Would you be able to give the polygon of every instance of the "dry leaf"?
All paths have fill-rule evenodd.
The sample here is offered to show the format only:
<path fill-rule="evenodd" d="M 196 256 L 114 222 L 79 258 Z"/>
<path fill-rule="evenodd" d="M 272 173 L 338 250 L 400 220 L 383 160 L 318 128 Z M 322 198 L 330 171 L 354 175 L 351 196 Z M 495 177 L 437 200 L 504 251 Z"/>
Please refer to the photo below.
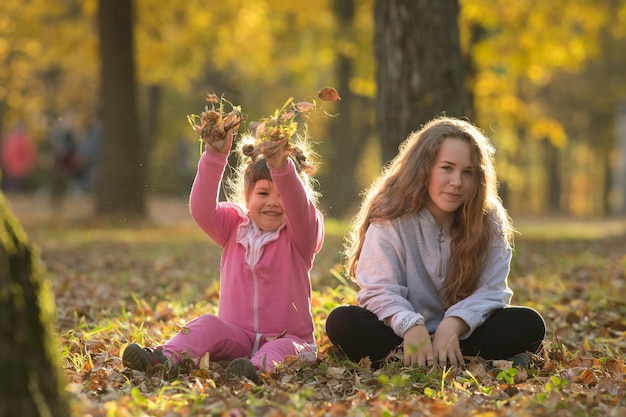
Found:
<path fill-rule="evenodd" d="M 208 352 L 200 359 L 198 367 L 203 370 L 208 371 L 210 366 L 210 353 Z"/>
<path fill-rule="evenodd" d="M 504 360 L 494 360 L 493 362 L 493 366 L 497 368 L 502 370 L 506 370 L 512 368 L 513 363 L 512 361 Z"/>
<path fill-rule="evenodd" d="M 300 111 L 303 112 L 311 110 L 315 108 L 315 106 L 313 103 L 307 102 L 297 102 L 299 103 L 295 103 L 295 107 Z"/>
<path fill-rule="evenodd" d="M 326 372 L 326 376 L 327 375 L 334 378 L 338 378 L 342 376 L 345 372 L 346 369 L 343 367 L 329 367 Z"/>
<path fill-rule="evenodd" d="M 207 97 L 205 99 L 206 102 L 211 103 L 215 103 L 215 104 L 219 103 L 219 98 L 216 94 L 212 93 L 207 93 Z"/>
<path fill-rule="evenodd" d="M 326 87 L 319 91 L 318 95 L 321 100 L 326 101 L 337 101 L 341 100 L 341 99 L 336 89 L 332 87 Z"/>
<path fill-rule="evenodd" d="M 585 368 L 583 369 L 573 369 L 572 371 L 575 375 L 573 379 L 574 381 L 582 384 L 587 386 L 591 386 L 597 384 L 597 378 L 592 369 Z"/>

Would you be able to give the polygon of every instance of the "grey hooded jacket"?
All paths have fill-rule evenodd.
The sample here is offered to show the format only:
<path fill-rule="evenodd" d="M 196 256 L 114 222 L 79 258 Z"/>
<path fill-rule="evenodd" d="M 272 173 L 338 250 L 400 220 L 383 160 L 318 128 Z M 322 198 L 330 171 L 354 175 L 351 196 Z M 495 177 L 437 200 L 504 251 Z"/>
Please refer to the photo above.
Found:
<path fill-rule="evenodd" d="M 373 312 L 381 320 L 385 320 L 399 337 L 403 337 L 405 331 L 416 323 L 419 319 L 423 319 L 429 332 L 433 333 L 444 318 L 451 316 L 458 317 L 467 323 L 470 329 L 459 337 L 465 339 L 488 318 L 493 311 L 506 306 L 510 303 L 513 293 L 507 282 L 512 254 L 512 249 L 508 242 L 500 235 L 495 236 L 491 243 L 477 288 L 473 294 L 445 310 L 440 295 L 449 268 L 450 254 L 450 237 L 448 232 L 450 221 L 440 227 L 426 207 L 419 212 L 405 215 L 391 220 L 377 221 L 368 227 L 356 271 L 356 278 L 361 288 L 356 297 L 359 305 Z M 494 230 L 500 229 L 494 220 Z"/>

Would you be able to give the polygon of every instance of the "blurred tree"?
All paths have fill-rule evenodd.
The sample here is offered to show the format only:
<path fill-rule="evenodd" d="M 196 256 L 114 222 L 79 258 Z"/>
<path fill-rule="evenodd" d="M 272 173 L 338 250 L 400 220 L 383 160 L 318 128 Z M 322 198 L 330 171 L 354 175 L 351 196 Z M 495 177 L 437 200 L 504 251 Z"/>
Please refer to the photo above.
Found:
<path fill-rule="evenodd" d="M 323 193 L 333 207 L 347 207 L 340 194 L 351 194 L 351 161 L 365 146 L 368 161 L 359 161 L 357 183 L 366 184 L 369 171 L 377 171 L 381 165 L 368 155 L 377 152 L 376 115 L 386 118 L 388 126 L 380 136 L 387 149 L 383 161 L 395 154 L 397 143 L 426 120 L 451 109 L 435 106 L 453 84 L 440 88 L 416 70 L 412 81 L 405 74 L 420 53 L 419 62 L 423 65 L 439 52 L 438 61 L 448 64 L 448 50 L 431 45 L 424 51 L 409 48 L 413 55 L 399 55 L 404 61 L 389 60 L 374 67 L 373 21 L 386 19 L 385 14 L 375 13 L 374 0 L 353 0 L 353 19 L 339 18 L 331 0 L 311 2 L 284 2 L 276 0 L 232 0 L 226 8 L 214 0 L 137 0 L 135 26 L 139 133 L 143 140 L 136 151 L 151 180 L 156 174 L 167 180 L 175 166 L 171 159 L 177 142 L 195 140 L 184 116 L 201 110 L 205 92 L 222 93 L 244 108 L 250 121 L 267 114 L 291 96 L 310 100 L 323 85 L 336 86 L 345 100 L 325 108 L 338 117 L 317 119 L 310 127 L 323 161 L 319 173 Z M 541 210 L 558 205 L 569 212 L 576 197 L 565 196 L 577 184 L 602 182 L 602 167 L 611 157 L 613 132 L 608 134 L 601 148 L 606 154 L 591 161 L 588 174 L 601 177 L 589 179 L 563 171 L 597 134 L 597 129 L 564 116 L 574 105 L 560 99 L 561 111 L 554 111 L 552 84 L 581 72 L 592 59 L 609 59 L 598 54 L 606 41 L 597 34 L 604 29 L 613 40 L 625 32 L 626 3 L 618 0 L 522 1 L 460 0 L 460 31 L 466 78 L 461 82 L 451 73 L 452 81 L 464 83 L 471 93 L 462 112 L 493 135 L 498 149 L 498 173 L 517 210 Z M 71 2 L 63 0 L 0 1 L 0 130 L 24 119 L 40 142 L 51 124 L 74 113 L 79 130 L 84 119 L 91 119 L 103 95 L 93 87 L 98 81 L 99 54 L 96 19 L 98 0 Z M 413 100 L 411 106 L 393 107 L 394 92 L 385 85 L 376 85 L 375 70 L 387 79 L 399 74 L 419 86 L 432 86 L 438 93 L 419 97 L 413 84 L 404 82 L 406 96 Z M 391 53 L 410 43 L 412 32 L 403 32 L 404 21 L 395 17 L 388 33 L 398 37 L 398 42 L 381 51 Z M 415 31 L 444 26 L 444 20 L 419 21 L 425 12 L 409 18 Z M 423 3 L 407 1 L 404 15 L 409 16 Z M 393 12 L 396 1 L 376 6 Z M 380 94 L 376 112 L 371 107 L 378 87 Z M 430 9 L 447 7 L 441 2 L 429 2 Z M 585 96 L 580 99 L 595 103 L 599 95 Z M 624 73 L 621 67 L 611 73 L 614 79 Z M 604 107 L 593 106 L 594 118 Z M 569 85 L 572 95 L 580 84 Z M 585 139 L 576 143 L 573 133 Z M 151 191 L 161 184 L 151 181 Z M 415 114 L 424 112 L 429 114 L 419 119 Z M 594 204 L 608 198 L 594 198 Z M 379 48 L 385 39 L 378 37 Z"/>
<path fill-rule="evenodd" d="M 96 209 L 99 214 L 120 216 L 121 219 L 132 217 L 142 218 L 146 215 L 147 164 L 138 128 L 136 102 L 133 23 L 133 0 L 100 0 L 98 11 L 101 65 L 102 125 L 103 130 L 100 172 L 96 189 Z"/>
<path fill-rule="evenodd" d="M 427 0 L 376 0 L 374 13 L 376 21 L 375 45 L 377 68 L 377 125 L 382 147 L 383 160 L 388 161 L 397 154 L 398 146 L 410 132 L 419 129 L 422 124 L 443 113 L 449 116 L 463 117 L 466 113 L 466 92 L 458 22 L 459 6 L 458 0 L 431 1 Z"/>
<path fill-rule="evenodd" d="M 361 116 L 373 112 L 373 100 L 353 87 L 358 61 L 358 32 L 356 18 L 358 4 L 353 0 L 334 0 L 333 9 L 336 21 L 337 45 L 335 64 L 336 87 L 342 98 L 336 105 L 336 114 L 330 121 L 328 128 L 328 135 L 331 139 L 325 144 L 323 165 L 329 168 L 322 172 L 321 182 L 324 199 L 329 215 L 340 218 L 351 215 L 355 212 L 355 204 L 358 200 L 360 189 L 355 170 L 362 157 L 363 151 L 373 129 L 373 124 L 369 118 Z"/>
<path fill-rule="evenodd" d="M 604 30 L 598 35 L 603 39 L 597 59 L 589 62 L 581 72 L 561 74 L 545 87 L 542 98 L 546 104 L 546 112 L 562 123 L 565 128 L 569 139 L 567 149 L 559 149 L 555 165 L 560 171 L 562 191 L 559 207 L 582 216 L 611 214 L 611 208 L 618 214 L 623 208 L 613 200 L 621 193 L 619 184 L 624 182 L 626 178 L 619 178 L 616 169 L 618 160 L 625 158 L 624 149 L 619 142 L 618 119 L 619 115 L 618 110 L 626 94 L 626 75 L 622 69 L 626 67 L 626 37 L 618 38 L 612 36 L 608 30 Z M 586 158 L 581 164 L 574 165 L 570 158 L 573 148 L 586 153 L 576 158 Z M 575 165 L 577 169 L 566 169 Z"/>
<path fill-rule="evenodd" d="M 41 267 L 37 252 L 29 242 L 27 236 L 12 212 L 3 194 L 0 192 L 0 309 L 4 318 L 0 321 L 0 373 L 5 376 L 0 380 L 0 416 L 41 417 L 64 417 L 70 415 L 67 400 L 64 394 L 64 384 L 59 361 L 61 352 L 54 334 L 54 303 L 51 287 L 43 280 Z"/>
<path fill-rule="evenodd" d="M 38 137 L 43 136 L 54 120 L 65 115 L 69 109 L 92 109 L 98 92 L 92 88 L 97 77 L 97 59 L 94 27 L 91 18 L 95 0 L 80 2 L 68 2 L 64 0 L 30 0 L 26 2 L 15 0 L 0 1 L 0 101 L 0 106 L 5 110 L 0 112 L 0 125 L 9 126 L 23 120 Z"/>
<path fill-rule="evenodd" d="M 8 0 L 0 3 L 0 86 L 4 86 L 0 89 L 0 135 L 5 131 L 5 120 L 7 120 L 7 113 L 11 111 L 12 107 L 20 105 L 17 102 L 9 103 L 17 98 L 11 98 L 7 87 L 11 85 L 13 89 L 23 91 L 24 84 L 24 80 L 19 77 L 21 73 L 16 70 L 20 67 L 25 69 L 27 61 L 33 58 L 33 51 L 26 47 L 26 34 L 17 30 L 19 20 L 21 16 L 23 7 L 22 2 L 15 0 Z M 31 49 L 38 49 L 37 46 L 31 46 Z M 11 120 L 12 125 L 18 120 Z"/>
<path fill-rule="evenodd" d="M 607 37 L 599 35 L 605 30 L 612 37 L 623 37 L 626 17 L 626 3 L 614 0 L 599 1 L 592 0 L 543 2 L 538 0 L 519 2 L 495 2 L 488 0 L 462 0 L 461 22 L 463 46 L 471 60 L 475 75 L 470 86 L 473 93 L 477 124 L 493 131 L 498 151 L 498 170 L 503 187 L 513 199 L 508 205 L 526 211 L 544 212 L 548 209 L 574 211 L 573 200 L 565 197 L 574 179 L 563 169 L 573 164 L 570 139 L 573 132 L 588 137 L 594 137 L 596 130 L 580 131 L 562 115 L 573 112 L 572 102 L 560 101 L 558 105 L 552 105 L 554 97 L 547 93 L 552 85 L 583 71 L 589 62 L 602 58 L 598 55 Z M 582 183 L 603 183 L 603 177 L 589 178 L 590 171 L 575 179 L 581 197 L 587 193 L 579 189 Z M 566 89 L 572 92 L 578 88 L 578 84 L 570 83 Z M 535 198 L 541 199 L 532 207 L 528 204 Z M 596 100 L 598 96 L 593 94 L 587 99 Z M 602 155 L 598 161 L 607 159 Z M 586 103 L 588 110 L 593 107 Z M 540 147 L 535 143 L 544 142 Z"/>

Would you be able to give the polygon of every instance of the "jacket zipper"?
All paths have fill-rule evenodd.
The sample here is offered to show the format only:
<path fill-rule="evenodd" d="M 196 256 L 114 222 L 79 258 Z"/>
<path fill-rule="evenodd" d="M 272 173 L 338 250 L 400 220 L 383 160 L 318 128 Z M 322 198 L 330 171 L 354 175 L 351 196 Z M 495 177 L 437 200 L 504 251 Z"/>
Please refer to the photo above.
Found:
<path fill-rule="evenodd" d="M 253 328 L 256 334 L 258 331 L 258 296 L 259 298 L 258 289 L 258 281 L 255 268 L 253 267 L 249 267 L 251 268 L 253 284 Z"/>
<path fill-rule="evenodd" d="M 442 244 L 445 239 L 445 237 L 443 231 L 443 226 L 439 226 L 439 232 L 437 236 L 438 246 L 438 255 L 439 253 L 438 261 L 437 276 L 440 277 L 442 276 L 443 262 L 443 255 Z"/>
<path fill-rule="evenodd" d="M 258 279 L 256 272 L 256 264 L 258 260 L 255 254 L 253 265 L 249 265 L 252 277 L 253 287 L 253 329 L 255 333 L 258 333 L 258 307 L 259 303 L 258 298 L 259 298 Z M 261 233 L 257 233 L 252 240 L 250 249 L 256 253 L 258 252 L 258 240 Z"/>

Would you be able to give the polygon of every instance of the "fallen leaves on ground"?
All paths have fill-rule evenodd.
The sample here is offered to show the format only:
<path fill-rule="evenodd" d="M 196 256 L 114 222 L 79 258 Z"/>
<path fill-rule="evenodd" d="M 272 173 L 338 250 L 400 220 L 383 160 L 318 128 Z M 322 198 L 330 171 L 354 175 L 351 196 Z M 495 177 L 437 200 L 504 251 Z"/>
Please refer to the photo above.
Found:
<path fill-rule="evenodd" d="M 159 366 L 142 373 L 123 367 L 119 353 L 130 341 L 150 346 L 166 341 L 189 320 L 201 314 L 215 312 L 218 300 L 219 248 L 194 231 L 167 230 L 139 230 L 126 234 L 113 230 L 89 235 L 83 230 L 47 231 L 43 228 L 30 234 L 39 247 L 56 296 L 63 367 L 75 415 L 106 416 L 233 416 L 256 415 L 283 416 L 367 416 L 371 415 L 460 416 L 517 416 L 626 415 L 626 288 L 626 236 L 575 240 L 518 239 L 510 282 L 516 293 L 514 302 L 537 308 L 545 317 L 549 331 L 543 351 L 529 369 L 510 368 L 510 362 L 487 363 L 479 358 L 468 358 L 466 366 L 450 368 L 406 368 L 394 359 L 375 371 L 366 360 L 356 364 L 341 359 L 330 346 L 323 332 L 326 315 L 336 304 L 354 302 L 354 287 L 332 277 L 341 240 L 330 238 L 337 251 L 329 250 L 316 259 L 313 307 L 320 350 L 316 364 L 302 363 L 293 357 L 275 372 L 263 374 L 261 383 L 228 379 L 224 371 L 226 364 L 205 359 L 199 369 L 187 365 L 174 374 Z"/>

